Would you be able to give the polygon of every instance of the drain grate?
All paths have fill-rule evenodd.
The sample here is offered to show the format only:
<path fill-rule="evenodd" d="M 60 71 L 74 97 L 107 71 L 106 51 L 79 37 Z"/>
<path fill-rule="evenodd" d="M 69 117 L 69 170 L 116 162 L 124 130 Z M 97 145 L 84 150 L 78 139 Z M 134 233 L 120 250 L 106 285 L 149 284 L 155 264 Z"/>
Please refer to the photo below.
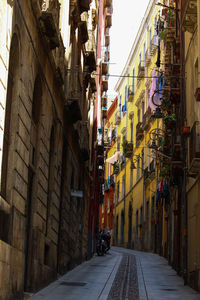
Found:
<path fill-rule="evenodd" d="M 60 285 L 73 286 L 84 286 L 88 283 L 82 282 L 64 282 L 64 281 L 60 283 Z"/>
<path fill-rule="evenodd" d="M 177 289 L 168 288 L 165 288 L 161 290 L 168 291 L 177 291 Z"/>
<path fill-rule="evenodd" d="M 104 268 L 108 266 L 104 265 L 93 264 L 89 266 L 94 267 L 104 267 Z"/>

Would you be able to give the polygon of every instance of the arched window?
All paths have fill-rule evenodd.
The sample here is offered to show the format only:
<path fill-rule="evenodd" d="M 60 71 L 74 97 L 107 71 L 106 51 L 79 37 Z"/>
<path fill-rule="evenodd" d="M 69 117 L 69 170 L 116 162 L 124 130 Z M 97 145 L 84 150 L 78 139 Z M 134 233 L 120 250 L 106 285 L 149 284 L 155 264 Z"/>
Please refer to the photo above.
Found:
<path fill-rule="evenodd" d="M 6 190 L 7 189 L 8 173 L 8 168 L 9 156 L 11 141 L 11 128 L 15 126 L 11 123 L 12 109 L 12 105 L 14 98 L 18 94 L 15 91 L 19 77 L 18 75 L 19 71 L 19 41 L 16 33 L 14 33 L 12 38 L 10 50 L 9 67 L 8 75 L 7 92 L 6 102 L 5 117 L 4 129 L 3 148 L 2 168 L 1 179 L 1 194 L 8 202 Z"/>

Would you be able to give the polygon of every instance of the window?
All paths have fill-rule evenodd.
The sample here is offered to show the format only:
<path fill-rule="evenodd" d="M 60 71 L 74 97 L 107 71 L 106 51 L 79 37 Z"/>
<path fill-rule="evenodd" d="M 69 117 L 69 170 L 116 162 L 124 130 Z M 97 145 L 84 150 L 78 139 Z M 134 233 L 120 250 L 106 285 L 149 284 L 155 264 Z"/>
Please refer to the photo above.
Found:
<path fill-rule="evenodd" d="M 136 177 L 137 181 L 139 180 L 140 172 L 140 160 L 138 156 L 137 161 L 137 173 Z"/>
<path fill-rule="evenodd" d="M 142 104 L 142 121 L 143 123 L 144 115 L 144 110 L 145 106 L 143 101 Z"/>
<path fill-rule="evenodd" d="M 132 189 L 133 183 L 133 169 L 130 169 L 130 189 Z"/>
<path fill-rule="evenodd" d="M 157 17 L 155 17 L 154 24 L 154 45 L 158 44 L 157 43 L 157 33 L 156 29 L 157 21 Z"/>
<path fill-rule="evenodd" d="M 198 87 L 198 57 L 195 63 L 195 73 L 194 71 L 195 77 L 194 84 L 195 84 L 194 88 L 195 92 Z"/>
<path fill-rule="evenodd" d="M 126 139 L 126 134 L 123 134 L 122 143 L 123 144 Z"/>
<path fill-rule="evenodd" d="M 154 208 L 155 202 L 155 198 L 153 195 L 151 202 L 151 219 L 154 219 Z"/>
<path fill-rule="evenodd" d="M 147 147 L 147 163 L 148 171 L 150 168 L 150 149 L 151 148 Z M 148 142 L 148 147 L 150 145 Z"/>
<path fill-rule="evenodd" d="M 146 48 L 146 44 L 144 42 L 143 49 L 143 64 L 141 65 L 145 66 L 145 56 Z"/>
<path fill-rule="evenodd" d="M 141 161 L 141 171 L 143 175 L 144 172 L 144 149 L 142 150 Z"/>
<path fill-rule="evenodd" d="M 117 139 L 117 151 L 120 151 L 120 135 Z"/>
<path fill-rule="evenodd" d="M 127 110 L 127 106 L 128 94 L 128 87 L 126 84 L 125 91 L 125 110 Z"/>
<path fill-rule="evenodd" d="M 141 65 L 141 52 L 139 55 L 139 65 Z"/>
<path fill-rule="evenodd" d="M 125 197 L 125 175 L 123 175 L 122 182 L 122 199 L 126 198 Z"/>
<path fill-rule="evenodd" d="M 138 209 L 136 212 L 136 237 L 138 237 L 138 224 L 139 226 L 138 221 L 139 217 L 138 216 Z"/>
<path fill-rule="evenodd" d="M 121 119 L 121 110 L 122 110 L 121 106 L 122 96 L 120 95 L 119 108 L 119 115 Z"/>
<path fill-rule="evenodd" d="M 133 68 L 132 75 L 132 91 L 134 94 L 135 90 L 135 71 Z"/>
<path fill-rule="evenodd" d="M 142 225 L 143 221 L 143 206 L 141 206 L 140 211 L 140 225 Z"/>
<path fill-rule="evenodd" d="M 147 201 L 146 210 L 146 215 L 147 225 L 146 223 L 147 227 L 147 232 L 149 228 L 149 201 Z"/>
<path fill-rule="evenodd" d="M 151 46 L 152 32 L 150 28 L 149 35 L 149 49 Z"/>
<path fill-rule="evenodd" d="M 108 167 L 108 176 L 112 175 L 111 174 L 111 164 L 109 162 Z"/>
<path fill-rule="evenodd" d="M 138 124 L 140 121 L 140 109 L 139 108 L 137 112 Z"/>
<path fill-rule="evenodd" d="M 119 201 L 119 193 L 120 185 L 120 181 L 118 181 L 117 184 L 117 195 L 116 200 L 118 204 Z"/>
<path fill-rule="evenodd" d="M 133 121 L 131 119 L 130 129 L 131 127 L 131 142 L 133 142 Z"/>

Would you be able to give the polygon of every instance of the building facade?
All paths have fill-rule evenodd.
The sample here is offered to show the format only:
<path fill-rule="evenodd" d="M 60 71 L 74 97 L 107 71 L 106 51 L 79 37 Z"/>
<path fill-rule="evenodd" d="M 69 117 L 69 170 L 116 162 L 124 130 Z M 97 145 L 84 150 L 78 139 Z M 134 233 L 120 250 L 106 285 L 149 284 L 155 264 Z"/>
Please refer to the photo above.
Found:
<path fill-rule="evenodd" d="M 23 299 L 24 292 L 34 292 L 79 263 L 88 257 L 88 227 L 91 183 L 89 171 L 91 139 L 94 112 L 92 104 L 95 99 L 94 81 L 90 74 L 96 70 L 96 53 L 98 13 L 99 6 L 97 1 L 77 1 L 59 0 L 40 1 L 36 0 L 26 1 L 18 0 L 14 1 L 1 1 L 0 8 L 1 39 L 0 52 L 1 78 L 0 82 L 1 96 L 0 114 L 1 118 L 0 135 L 1 188 L 0 201 L 0 296 L 1 300 L 16 299 Z"/>

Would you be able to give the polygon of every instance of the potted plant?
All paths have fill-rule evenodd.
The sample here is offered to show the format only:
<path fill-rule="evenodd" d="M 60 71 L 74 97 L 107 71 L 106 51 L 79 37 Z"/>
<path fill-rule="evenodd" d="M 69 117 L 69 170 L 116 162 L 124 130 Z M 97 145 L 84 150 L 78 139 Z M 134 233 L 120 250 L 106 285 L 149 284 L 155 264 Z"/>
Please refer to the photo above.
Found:
<path fill-rule="evenodd" d="M 118 174 L 119 172 L 119 163 L 117 162 L 116 161 L 113 165 L 113 172 L 114 174 Z"/>
<path fill-rule="evenodd" d="M 165 116 L 163 120 L 167 128 L 174 128 L 174 127 L 176 124 L 176 116 L 173 112 L 173 114 Z"/>
<path fill-rule="evenodd" d="M 125 157 L 131 157 L 133 152 L 133 143 L 131 143 L 126 140 L 125 140 L 122 145 L 123 147 L 123 152 Z"/>

